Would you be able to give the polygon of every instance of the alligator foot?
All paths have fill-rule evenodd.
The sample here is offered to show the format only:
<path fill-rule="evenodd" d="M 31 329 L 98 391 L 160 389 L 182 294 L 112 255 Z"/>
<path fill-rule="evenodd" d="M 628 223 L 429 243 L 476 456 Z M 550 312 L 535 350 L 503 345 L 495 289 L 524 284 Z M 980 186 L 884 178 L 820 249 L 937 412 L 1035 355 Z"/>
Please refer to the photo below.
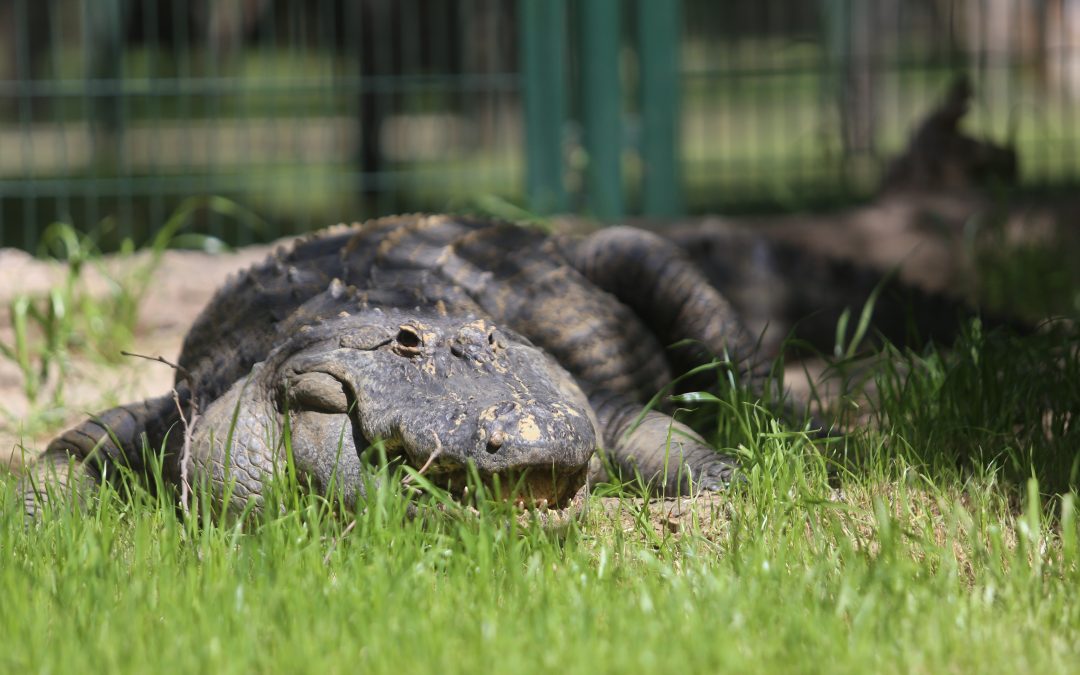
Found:
<path fill-rule="evenodd" d="M 725 489 L 730 483 L 737 468 L 737 461 L 714 450 L 693 430 L 667 415 L 653 411 L 628 417 L 628 408 L 624 408 L 622 414 L 609 418 L 602 414 L 601 420 L 610 422 L 607 431 L 608 448 L 604 462 L 595 462 L 590 477 L 595 482 L 604 482 L 612 477 L 625 481 L 641 480 L 651 494 L 665 496 L 689 495 L 704 491 L 717 491 Z"/>

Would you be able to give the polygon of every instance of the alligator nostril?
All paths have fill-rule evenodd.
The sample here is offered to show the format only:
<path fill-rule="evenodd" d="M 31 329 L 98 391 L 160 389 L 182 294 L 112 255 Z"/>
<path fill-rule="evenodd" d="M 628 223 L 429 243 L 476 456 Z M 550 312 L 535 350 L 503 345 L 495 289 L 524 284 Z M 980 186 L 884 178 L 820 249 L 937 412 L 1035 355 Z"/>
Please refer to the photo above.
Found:
<path fill-rule="evenodd" d="M 488 440 L 486 448 L 487 452 L 493 454 L 499 450 L 506 441 L 506 434 L 502 431 L 495 431 Z"/>

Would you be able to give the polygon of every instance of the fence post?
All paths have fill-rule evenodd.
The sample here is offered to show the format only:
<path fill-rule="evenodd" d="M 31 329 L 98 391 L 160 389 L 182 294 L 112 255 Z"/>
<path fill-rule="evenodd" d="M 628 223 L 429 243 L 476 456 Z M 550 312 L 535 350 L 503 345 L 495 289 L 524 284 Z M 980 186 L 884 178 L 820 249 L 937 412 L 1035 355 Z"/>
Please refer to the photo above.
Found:
<path fill-rule="evenodd" d="M 621 165 L 622 143 L 621 109 L 622 105 L 619 66 L 620 17 L 619 10 L 620 0 L 586 0 L 579 5 L 581 12 L 581 74 L 583 138 L 587 156 L 586 177 L 587 205 L 592 216 L 606 220 L 622 218 L 623 213 L 623 198 Z"/>
<path fill-rule="evenodd" d="M 563 180 L 563 144 L 562 134 L 566 111 L 566 86 L 565 63 L 567 22 L 565 0 L 522 0 L 519 7 L 524 109 L 525 117 L 526 189 L 530 209 L 540 213 L 565 212 L 568 206 Z"/>
<path fill-rule="evenodd" d="M 679 52 L 681 32 L 681 0 L 637 0 L 640 77 L 640 105 L 642 126 L 641 155 L 644 164 L 642 209 L 646 216 L 673 216 L 682 213 L 681 177 L 679 169 L 679 140 L 678 136 L 680 103 Z"/>

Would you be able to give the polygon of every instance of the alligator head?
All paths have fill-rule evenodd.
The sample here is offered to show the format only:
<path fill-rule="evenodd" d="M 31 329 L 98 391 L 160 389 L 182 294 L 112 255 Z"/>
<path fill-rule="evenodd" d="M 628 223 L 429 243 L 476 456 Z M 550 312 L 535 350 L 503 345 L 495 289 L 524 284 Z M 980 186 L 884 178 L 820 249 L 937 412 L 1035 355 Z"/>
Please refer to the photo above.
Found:
<path fill-rule="evenodd" d="M 391 459 L 420 470 L 427 479 L 459 496 L 465 491 L 472 471 L 490 488 L 498 487 L 504 497 L 563 506 L 582 486 L 599 435 L 585 396 L 558 363 L 523 337 L 473 313 L 448 313 L 442 302 L 414 308 L 372 307 L 361 301 L 342 302 L 339 289 L 331 289 L 282 323 L 283 341 L 252 373 L 208 405 L 193 433 L 192 470 L 220 487 L 232 480 L 235 497 L 261 499 L 262 478 L 283 455 L 282 430 L 287 433 L 296 467 L 317 483 L 333 480 L 347 497 L 363 492 L 364 450 L 377 443 Z"/>

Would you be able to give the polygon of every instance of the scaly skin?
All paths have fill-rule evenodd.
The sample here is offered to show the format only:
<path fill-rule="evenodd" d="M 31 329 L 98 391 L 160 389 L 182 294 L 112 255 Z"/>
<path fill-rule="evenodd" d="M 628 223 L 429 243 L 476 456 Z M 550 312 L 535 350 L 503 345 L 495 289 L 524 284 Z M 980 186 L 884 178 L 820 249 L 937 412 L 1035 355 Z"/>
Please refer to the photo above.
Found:
<path fill-rule="evenodd" d="M 837 324 L 845 309 L 857 315 L 874 294 L 873 330 L 867 337 L 872 341 L 882 338 L 894 344 L 916 345 L 921 342 L 952 344 L 966 317 L 979 316 L 986 328 L 1004 327 L 1018 334 L 1032 333 L 1034 325 L 1019 319 L 977 309 L 960 296 L 930 291 L 904 282 L 897 270 L 879 269 L 844 258 L 812 253 L 795 244 L 772 239 L 747 229 L 701 225 L 673 228 L 664 236 L 678 246 L 704 274 L 708 284 L 726 297 L 760 343 L 762 354 L 769 359 L 778 354 L 785 339 L 792 336 L 820 353 L 830 353 L 834 348 Z"/>
<path fill-rule="evenodd" d="M 655 410 L 642 417 L 643 405 L 677 373 L 721 353 L 752 375 L 751 342 L 732 308 L 675 246 L 654 235 L 628 228 L 613 228 L 585 238 L 552 237 L 533 229 L 484 220 L 438 216 L 404 216 L 332 229 L 296 243 L 227 283 L 208 305 L 187 335 L 180 358 L 176 393 L 189 421 L 196 412 L 190 465 L 181 467 L 180 411 L 171 395 L 108 411 L 55 439 L 36 471 L 39 485 L 52 468 L 73 459 L 80 474 L 99 481 L 113 464 L 144 473 L 143 446 L 164 450 L 164 480 L 175 487 L 186 470 L 191 481 L 207 481 L 218 500 L 231 490 L 234 505 L 260 504 L 267 479 L 283 465 L 281 430 L 288 421 L 297 469 L 320 491 L 336 484 L 350 501 L 364 493 L 365 447 L 381 439 L 398 460 L 425 470 L 435 482 L 460 491 L 468 464 L 474 465 L 483 480 L 521 478 L 527 498 L 564 504 L 591 473 L 594 480 L 606 478 L 605 467 L 592 456 L 602 444 L 611 467 L 623 475 L 640 474 L 655 492 L 669 494 L 724 487 L 735 463 L 715 452 L 688 428 Z M 693 340 L 701 346 L 669 351 L 663 347 L 679 340 Z M 39 491 L 28 486 L 28 501 Z"/>

